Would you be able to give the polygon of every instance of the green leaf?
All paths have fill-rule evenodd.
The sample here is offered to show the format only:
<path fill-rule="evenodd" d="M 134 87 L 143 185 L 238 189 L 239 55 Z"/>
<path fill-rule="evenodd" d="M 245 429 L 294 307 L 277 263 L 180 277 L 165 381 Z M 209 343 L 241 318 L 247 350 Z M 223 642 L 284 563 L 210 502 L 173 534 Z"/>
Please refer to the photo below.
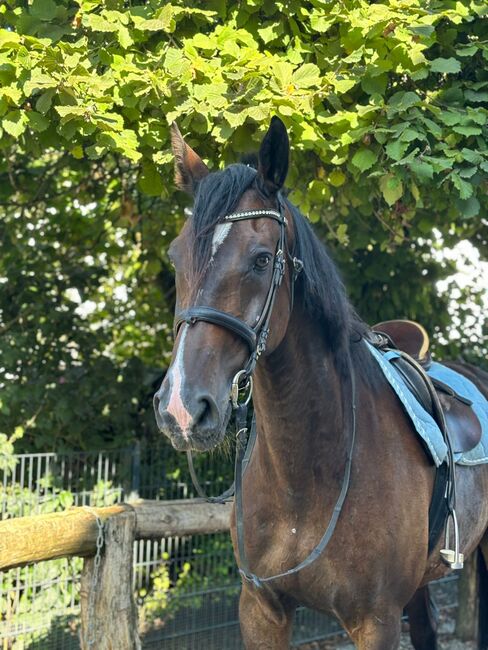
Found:
<path fill-rule="evenodd" d="M 55 108 L 58 113 L 63 119 L 67 121 L 75 118 L 84 117 L 87 112 L 87 108 L 82 106 L 68 105 L 66 106 L 56 106 Z"/>
<path fill-rule="evenodd" d="M 392 95 L 388 103 L 389 107 L 390 107 L 398 111 L 404 111 L 420 103 L 421 99 L 417 93 L 410 91 L 400 91 Z"/>
<path fill-rule="evenodd" d="M 194 86 L 193 91 L 195 99 L 199 102 L 206 102 L 211 106 L 215 108 L 223 108 L 227 103 L 226 94 L 228 90 L 227 84 L 223 83 L 212 83 L 210 84 L 202 84 Z"/>
<path fill-rule="evenodd" d="M 328 179 L 330 184 L 335 187 L 339 187 L 343 185 L 346 181 L 346 177 L 342 171 L 338 169 L 334 169 L 329 175 Z"/>
<path fill-rule="evenodd" d="M 167 32 L 171 33 L 175 31 L 176 26 L 176 22 L 175 17 L 178 13 L 185 12 L 185 9 L 178 8 L 174 6 L 169 3 L 165 3 L 163 7 L 156 15 L 157 19 L 161 20 L 163 22 L 164 28 Z M 187 8 L 188 13 L 197 12 L 202 15 L 205 15 L 205 10 L 193 9 Z"/>
<path fill-rule="evenodd" d="M 422 121 L 426 126 L 431 134 L 438 139 L 442 137 L 442 129 L 437 123 L 430 119 L 426 117 L 422 117 Z"/>
<path fill-rule="evenodd" d="M 418 187 L 412 179 L 410 186 L 411 191 L 412 195 L 417 203 L 419 203 L 421 199 L 420 191 L 419 191 Z"/>
<path fill-rule="evenodd" d="M 480 164 L 483 160 L 483 156 L 477 151 L 465 148 L 461 149 L 461 154 L 465 160 L 471 163 L 476 165 Z"/>
<path fill-rule="evenodd" d="M 103 130 L 114 130 L 119 131 L 123 129 L 124 125 L 124 121 L 121 115 L 113 112 L 107 113 L 103 113 L 97 112 L 92 114 L 92 119 L 96 125 L 100 127 Z"/>
<path fill-rule="evenodd" d="M 27 116 L 25 111 L 18 110 L 14 110 L 9 112 L 2 120 L 2 125 L 3 129 L 13 137 L 18 138 L 25 130 L 26 126 L 28 122 Z"/>
<path fill-rule="evenodd" d="M 476 54 L 479 48 L 479 46 L 475 43 L 476 44 L 468 45 L 464 45 L 456 49 L 456 53 L 457 55 L 462 57 L 467 56 L 472 56 Z"/>
<path fill-rule="evenodd" d="M 43 21 L 48 21 L 52 20 L 56 16 L 58 9 L 56 3 L 52 0 L 34 0 L 30 8 L 30 14 L 35 17 Z"/>
<path fill-rule="evenodd" d="M 482 108 L 477 108 L 475 109 L 468 106 L 467 111 L 467 119 L 479 125 L 483 126 L 487 123 L 488 119 L 488 111 Z"/>
<path fill-rule="evenodd" d="M 329 15 L 323 14 L 318 12 L 318 10 L 314 10 L 310 17 L 310 25 L 313 30 L 320 33 L 325 33 L 334 23 L 334 18 Z"/>
<path fill-rule="evenodd" d="M 433 166 L 435 172 L 442 172 L 446 170 L 452 170 L 453 164 L 452 159 L 446 157 L 438 156 L 430 156 L 424 155 L 423 158 L 424 161 L 427 162 Z"/>
<path fill-rule="evenodd" d="M 347 231 L 348 229 L 347 224 L 340 224 L 337 229 L 336 231 L 336 235 L 339 242 L 342 246 L 347 246 L 349 243 L 349 237 Z"/>
<path fill-rule="evenodd" d="M 0 96 L 7 99 L 12 100 L 8 103 L 17 105 L 20 103 L 23 96 L 17 85 L 12 85 L 8 86 L 4 86 L 3 88 L 0 88 Z"/>
<path fill-rule="evenodd" d="M 459 175 L 463 178 L 470 178 L 476 174 L 478 170 L 478 166 L 471 166 L 469 167 L 465 167 L 459 170 Z"/>
<path fill-rule="evenodd" d="M 464 218 L 470 218 L 474 217 L 478 215 L 481 207 L 478 199 L 473 196 L 467 199 L 456 199 L 456 206 L 457 210 L 461 213 Z"/>
<path fill-rule="evenodd" d="M 361 86 L 364 91 L 365 92 L 370 95 L 378 94 L 379 95 L 383 95 L 386 90 L 388 79 L 387 74 L 382 74 L 374 76 L 366 75 L 362 77 L 361 82 Z"/>
<path fill-rule="evenodd" d="M 422 133 L 414 129 L 407 128 L 401 133 L 400 138 L 401 140 L 409 143 L 415 140 L 425 140 L 425 134 Z"/>
<path fill-rule="evenodd" d="M 415 159 L 409 163 L 409 166 L 412 171 L 421 181 L 425 181 L 429 180 L 433 178 L 434 169 L 432 165 L 426 162 L 419 159 Z"/>
<path fill-rule="evenodd" d="M 448 74 L 457 73 L 461 71 L 461 66 L 460 62 L 456 59 L 451 57 L 452 58 L 436 58 L 430 62 L 430 67 L 433 72 Z"/>
<path fill-rule="evenodd" d="M 85 150 L 86 155 L 90 159 L 99 159 L 101 156 L 105 154 L 107 150 L 106 146 L 101 146 L 97 144 L 89 146 Z"/>
<path fill-rule="evenodd" d="M 214 39 L 211 38 L 205 34 L 200 33 L 196 33 L 192 39 L 192 43 L 195 47 L 200 48 L 206 50 L 213 51 L 217 48 L 217 44 Z"/>
<path fill-rule="evenodd" d="M 336 92 L 340 94 L 346 93 L 354 87 L 357 83 L 357 79 L 341 79 L 335 78 L 331 81 Z"/>
<path fill-rule="evenodd" d="M 451 176 L 452 181 L 454 185 L 459 192 L 460 199 L 467 199 L 471 197 L 473 193 L 473 188 L 472 184 L 464 180 L 457 174 L 453 173 Z"/>
<path fill-rule="evenodd" d="M 19 34 L 10 30 L 0 29 L 0 48 L 5 49 L 12 46 L 17 47 L 20 40 Z"/>
<path fill-rule="evenodd" d="M 112 147 L 119 151 L 128 158 L 136 162 L 140 161 L 141 155 L 137 148 L 139 143 L 135 132 L 129 129 L 126 129 L 121 132 L 113 131 L 102 133 L 98 138 L 100 146 Z"/>
<path fill-rule="evenodd" d="M 274 40 L 280 36 L 283 30 L 282 23 L 278 22 L 266 26 L 257 30 L 264 43 L 268 43 Z"/>
<path fill-rule="evenodd" d="M 40 113 L 33 111 L 29 111 L 27 114 L 28 121 L 30 126 L 34 131 L 41 132 L 47 129 L 50 125 L 50 121 Z"/>
<path fill-rule="evenodd" d="M 121 46 L 125 49 L 127 49 L 132 46 L 134 42 L 129 31 L 126 26 L 121 25 L 118 30 L 118 39 Z"/>
<path fill-rule="evenodd" d="M 154 32 L 159 31 L 167 31 L 167 26 L 166 22 L 160 19 L 150 19 L 148 20 L 139 20 L 135 21 L 135 25 L 138 30 Z M 200 46 L 195 43 L 195 46 L 202 47 Z M 198 33 L 197 36 L 201 36 Z"/>
<path fill-rule="evenodd" d="M 79 145 L 75 145 L 70 151 L 71 155 L 75 158 L 79 160 L 83 158 L 84 154 L 83 146 Z"/>
<path fill-rule="evenodd" d="M 394 160 L 398 161 L 402 159 L 410 143 L 397 139 L 399 140 L 390 141 L 385 147 L 387 155 Z"/>
<path fill-rule="evenodd" d="M 55 93 L 55 89 L 51 88 L 40 95 L 36 103 L 36 108 L 40 113 L 45 114 L 50 109 L 53 97 Z"/>
<path fill-rule="evenodd" d="M 36 90 L 41 90 L 49 88 L 53 88 L 57 86 L 58 82 L 49 75 L 40 71 L 34 69 L 29 80 L 24 83 L 23 89 L 26 96 L 30 95 Z"/>
<path fill-rule="evenodd" d="M 119 30 L 119 26 L 116 22 L 111 22 L 99 15 L 95 14 L 89 14 L 83 16 L 83 24 L 85 25 L 94 31 L 101 32 L 115 32 Z"/>
<path fill-rule="evenodd" d="M 285 89 L 291 84 L 293 72 L 293 66 L 285 61 L 280 61 L 273 66 L 272 71 L 280 89 Z"/>
<path fill-rule="evenodd" d="M 269 109 L 265 106 L 258 105 L 256 106 L 252 106 L 247 109 L 247 113 L 251 118 L 257 122 L 262 122 L 265 120 L 269 119 Z"/>
<path fill-rule="evenodd" d="M 464 115 L 458 111 L 446 110 L 448 111 L 443 110 L 438 114 L 438 118 L 445 124 L 449 126 L 452 126 L 459 123 L 463 119 Z"/>
<path fill-rule="evenodd" d="M 139 186 L 142 191 L 149 196 L 160 196 L 164 187 L 161 177 L 155 165 L 149 161 L 143 164 L 141 175 L 139 178 Z"/>
<path fill-rule="evenodd" d="M 320 85 L 321 79 L 320 69 L 315 64 L 307 63 L 298 68 L 292 75 L 292 83 L 300 88 L 308 88 L 314 86 Z"/>
<path fill-rule="evenodd" d="M 435 32 L 435 28 L 431 25 L 415 25 L 409 27 L 409 30 L 416 35 L 428 38 L 429 37 Z"/>
<path fill-rule="evenodd" d="M 356 152 L 353 157 L 351 161 L 353 165 L 363 172 L 369 169 L 374 165 L 378 158 L 378 153 L 370 149 L 363 148 Z"/>
<path fill-rule="evenodd" d="M 478 102 L 488 102 L 488 91 L 476 91 L 468 89 L 464 91 L 464 96 L 466 100 L 477 103 Z"/>
<path fill-rule="evenodd" d="M 381 177 L 379 183 L 380 189 L 386 202 L 391 206 L 397 202 L 403 196 L 403 184 L 401 179 L 394 174 L 390 173 Z"/>
<path fill-rule="evenodd" d="M 477 127 L 469 126 L 454 126 L 453 129 L 455 132 L 468 137 L 474 135 L 480 135 L 483 133 L 482 132 L 481 128 Z"/>

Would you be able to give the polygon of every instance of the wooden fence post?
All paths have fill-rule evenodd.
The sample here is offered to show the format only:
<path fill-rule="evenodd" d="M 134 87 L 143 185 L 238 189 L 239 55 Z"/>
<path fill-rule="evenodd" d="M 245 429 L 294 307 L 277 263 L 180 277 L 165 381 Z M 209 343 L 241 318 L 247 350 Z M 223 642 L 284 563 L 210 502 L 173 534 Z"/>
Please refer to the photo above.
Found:
<path fill-rule="evenodd" d="M 85 558 L 81 581 L 81 603 L 82 635 L 81 646 L 82 650 L 140 650 L 141 646 L 138 634 L 137 611 L 133 596 L 133 544 L 135 537 L 135 527 L 136 519 L 134 510 L 128 507 L 125 511 L 106 520 L 104 526 L 104 543 L 95 590 L 92 589 L 95 565 L 95 557 Z"/>
<path fill-rule="evenodd" d="M 458 585 L 458 609 L 456 621 L 456 636 L 463 641 L 468 641 L 477 640 L 478 632 L 478 551 L 475 551 L 465 562 L 464 567 L 460 575 Z"/>

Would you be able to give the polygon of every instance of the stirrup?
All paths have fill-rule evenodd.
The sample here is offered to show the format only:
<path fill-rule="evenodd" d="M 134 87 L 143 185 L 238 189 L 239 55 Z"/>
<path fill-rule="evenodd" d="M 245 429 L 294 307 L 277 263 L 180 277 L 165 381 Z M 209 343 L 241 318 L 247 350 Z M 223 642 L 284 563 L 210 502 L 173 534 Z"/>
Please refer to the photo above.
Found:
<path fill-rule="evenodd" d="M 446 522 L 444 548 L 440 550 L 440 554 L 443 561 L 450 566 L 451 569 L 456 570 L 462 569 L 464 565 L 464 554 L 459 552 L 459 531 L 456 513 L 454 508 L 449 514 Z M 452 518 L 454 531 L 454 550 L 450 548 L 450 521 Z"/>

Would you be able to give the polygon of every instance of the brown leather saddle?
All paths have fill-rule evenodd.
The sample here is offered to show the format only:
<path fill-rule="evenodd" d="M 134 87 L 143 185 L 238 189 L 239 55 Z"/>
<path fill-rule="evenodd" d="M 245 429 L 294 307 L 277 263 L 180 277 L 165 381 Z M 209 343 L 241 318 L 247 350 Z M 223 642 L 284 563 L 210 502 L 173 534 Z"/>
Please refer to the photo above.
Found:
<path fill-rule="evenodd" d="M 471 401 L 459 395 L 448 386 L 434 378 L 430 377 L 439 401 L 446 424 L 448 433 L 454 453 L 471 451 L 479 442 L 482 434 L 481 423 L 471 407 Z M 417 362 L 426 371 L 432 362 L 429 346 L 429 337 L 425 329 L 418 323 L 408 320 L 392 320 L 376 324 L 372 329 L 375 334 L 386 338 L 388 347 L 405 352 Z M 401 371 L 409 386 L 425 408 L 435 417 L 435 406 L 425 390 L 425 379 L 410 366 L 405 368 L 403 364 L 396 368 Z"/>

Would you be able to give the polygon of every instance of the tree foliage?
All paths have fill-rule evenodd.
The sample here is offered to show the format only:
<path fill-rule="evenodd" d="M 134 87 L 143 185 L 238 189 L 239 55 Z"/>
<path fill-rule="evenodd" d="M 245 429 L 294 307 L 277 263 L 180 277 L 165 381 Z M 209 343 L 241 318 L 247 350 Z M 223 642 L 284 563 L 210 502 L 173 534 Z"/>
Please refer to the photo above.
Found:
<path fill-rule="evenodd" d="M 44 447 L 55 437 L 65 445 L 82 447 L 120 442 L 151 427 L 148 396 L 169 353 L 173 299 L 172 276 L 164 250 L 180 226 L 186 198 L 174 193 L 168 125 L 173 119 L 213 169 L 255 149 L 272 114 L 278 114 L 289 128 L 292 145 L 292 167 L 288 182 L 293 199 L 333 248 L 360 314 L 370 322 L 400 316 L 421 319 L 431 332 L 449 334 L 448 294 L 438 295 L 434 283 L 452 271 L 452 265 L 441 264 L 431 250 L 467 238 L 487 257 L 486 221 L 488 178 L 488 9 L 484 0 L 310 0 L 227 2 L 88 0 L 7 0 L 0 6 L 0 242 L 2 403 L 0 431 L 27 430 L 27 445 Z M 462 336 L 448 348 L 451 354 L 473 346 L 466 301 L 481 299 L 462 289 L 458 308 Z"/>

